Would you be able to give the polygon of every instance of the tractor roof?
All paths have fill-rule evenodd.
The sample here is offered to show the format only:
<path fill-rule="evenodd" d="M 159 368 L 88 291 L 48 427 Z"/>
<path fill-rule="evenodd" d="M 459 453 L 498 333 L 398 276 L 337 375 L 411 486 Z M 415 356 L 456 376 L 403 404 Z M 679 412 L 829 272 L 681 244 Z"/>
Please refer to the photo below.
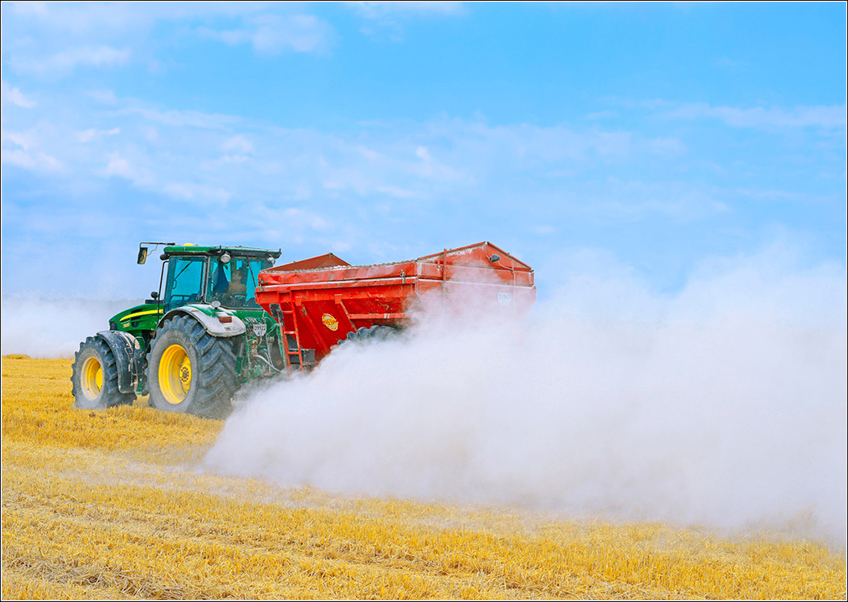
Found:
<path fill-rule="evenodd" d="M 270 256 L 277 260 L 281 254 L 281 249 L 274 250 L 239 246 L 199 246 L 188 243 L 181 245 L 166 246 L 164 249 L 164 255 L 205 255 L 216 256 L 221 255 L 225 252 L 236 256 L 260 256 L 265 257 Z"/>

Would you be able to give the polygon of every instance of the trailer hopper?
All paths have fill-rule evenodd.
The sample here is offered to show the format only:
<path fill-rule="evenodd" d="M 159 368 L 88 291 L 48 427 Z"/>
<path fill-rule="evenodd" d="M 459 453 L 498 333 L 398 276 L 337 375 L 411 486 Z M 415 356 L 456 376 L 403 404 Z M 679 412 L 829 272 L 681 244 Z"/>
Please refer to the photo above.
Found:
<path fill-rule="evenodd" d="M 259 274 L 255 296 L 258 303 L 279 322 L 288 342 L 287 366 L 303 367 L 317 363 L 352 332 L 377 325 L 400 327 L 407 325 L 416 309 L 424 306 L 423 300 L 433 295 L 447 297 L 457 293 L 473 295 L 475 300 L 496 308 L 527 309 L 535 299 L 534 273 L 531 267 L 487 241 L 406 261 L 366 266 L 352 266 L 331 254 L 263 270 Z"/>

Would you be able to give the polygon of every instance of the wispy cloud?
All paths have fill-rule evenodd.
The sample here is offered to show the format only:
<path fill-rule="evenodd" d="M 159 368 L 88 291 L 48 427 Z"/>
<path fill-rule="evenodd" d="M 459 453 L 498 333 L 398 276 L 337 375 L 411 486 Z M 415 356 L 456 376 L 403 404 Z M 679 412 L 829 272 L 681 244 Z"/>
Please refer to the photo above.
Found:
<path fill-rule="evenodd" d="M 83 5 L 72 3 L 33 2 L 10 3 L 12 16 L 17 19 L 20 26 L 38 27 L 68 36 L 87 37 L 94 35 L 105 37 L 125 37 L 128 32 L 147 28 L 158 21 L 180 21 L 196 19 L 228 17 L 236 18 L 269 9 L 267 4 L 250 2 L 232 3 L 155 3 L 147 5 L 139 3 L 88 3 Z"/>
<path fill-rule="evenodd" d="M 8 142 L 20 148 L 25 151 L 35 148 L 38 144 L 34 135 L 32 132 L 27 133 L 23 132 L 8 130 L 2 130 L 2 142 L 4 143 Z"/>
<path fill-rule="evenodd" d="M 37 58 L 29 57 L 13 57 L 8 61 L 11 67 L 15 72 L 41 76 L 62 76 L 70 74 L 78 67 L 88 67 L 101 68 L 119 66 L 127 64 L 131 53 L 128 48 L 117 49 L 106 45 L 95 47 L 79 47 L 66 49 L 46 57 Z"/>
<path fill-rule="evenodd" d="M 457 16 L 466 13 L 465 8 L 461 2 L 348 2 L 347 5 L 351 7 L 365 22 L 359 31 L 370 36 L 386 35 L 394 41 L 403 41 L 404 23 L 412 19 L 418 19 L 428 16 Z"/>
<path fill-rule="evenodd" d="M 147 5 L 128 3 L 33 3 L 10 4 L 4 15 L 15 26 L 3 28 L 4 62 L 18 74 L 54 79 L 68 76 L 79 68 L 110 68 L 126 66 L 134 62 L 147 65 L 150 69 L 158 69 L 162 62 L 154 56 L 162 51 L 162 45 L 155 46 L 151 42 L 150 32 L 159 25 L 180 26 L 184 34 L 188 32 L 231 45 L 249 44 L 258 55 L 277 55 L 287 51 L 302 53 L 328 53 L 338 38 L 334 28 L 324 20 L 309 14 L 292 14 L 293 6 L 258 3 L 155 3 Z"/>
<path fill-rule="evenodd" d="M 488 190 L 494 199 L 527 195 L 530 187 L 543 198 L 549 196 L 545 188 L 559 185 L 554 178 L 535 176 L 567 172 L 572 179 L 603 166 L 629 165 L 653 156 L 662 161 L 685 152 L 685 144 L 674 137 L 646 137 L 627 131 L 513 124 L 492 125 L 483 121 L 446 118 L 421 121 L 363 124 L 344 134 L 333 134 L 316 129 L 283 129 L 231 115 L 154 107 L 108 94 L 109 104 L 97 110 L 95 122 L 67 123 L 68 128 L 37 139 L 49 144 L 43 147 L 23 129 L 7 134 L 11 154 L 7 160 L 22 168 L 40 169 L 32 153 L 37 150 L 71 167 L 72 180 L 119 179 L 162 197 L 190 202 L 226 203 L 236 197 L 243 203 L 270 202 L 298 207 L 305 203 L 334 204 L 345 198 L 351 205 L 343 211 L 353 211 L 360 202 L 379 206 L 386 216 L 419 203 L 440 204 L 447 197 Z M 685 220 L 709 213 L 709 202 L 675 199 L 671 196 L 629 192 L 620 206 L 606 202 L 574 205 L 579 211 L 631 220 L 653 212 Z"/>
<path fill-rule="evenodd" d="M 249 153 L 253 151 L 253 146 L 247 139 L 240 135 L 237 135 L 225 140 L 221 145 L 221 149 L 225 151 L 235 151 L 244 154 Z"/>
<path fill-rule="evenodd" d="M 170 196 L 189 201 L 196 201 L 202 203 L 210 201 L 218 203 L 226 203 L 231 197 L 230 193 L 223 188 L 190 182 L 175 182 L 164 185 L 164 192 Z"/>
<path fill-rule="evenodd" d="M 30 170 L 37 173 L 54 175 L 64 171 L 65 165 L 57 158 L 42 148 L 40 140 L 40 133 L 33 129 L 25 132 L 3 129 L 0 138 L 2 142 L 2 163 Z"/>
<path fill-rule="evenodd" d="M 705 190 L 684 182 L 646 182 L 638 180 L 625 181 L 612 178 L 600 189 L 595 191 L 596 197 L 591 196 L 578 204 L 580 212 L 603 217 L 607 220 L 618 221 L 632 221 L 641 220 L 648 216 L 664 216 L 682 222 L 690 222 L 730 211 L 730 207 L 720 199 L 722 191 L 716 190 Z"/>
<path fill-rule="evenodd" d="M 431 15 L 455 15 L 464 14 L 463 2 L 348 2 L 347 4 L 355 9 L 361 16 L 371 19 L 381 19 L 390 16 L 403 16 L 433 14 Z"/>
<path fill-rule="evenodd" d="M 139 114 L 149 121 L 173 127 L 188 127 L 206 129 L 225 129 L 239 122 L 241 117 L 219 114 L 213 114 L 189 110 L 168 110 L 164 111 L 132 104 L 119 110 L 118 113 L 131 114 Z"/>
<path fill-rule="evenodd" d="M 256 53 L 266 55 L 276 55 L 286 51 L 327 54 L 336 42 L 337 36 L 333 27 L 325 21 L 312 15 L 288 15 L 262 14 L 246 19 L 243 28 L 224 30 L 219 30 L 203 27 L 196 30 L 200 36 L 220 41 L 232 46 L 250 44 Z"/>
<path fill-rule="evenodd" d="M 90 142 L 96 138 L 102 136 L 114 136 L 120 134 L 120 128 L 114 128 L 110 130 L 106 130 L 88 129 L 77 133 L 77 139 L 81 142 L 85 143 Z"/>
<path fill-rule="evenodd" d="M 8 149 L 4 148 L 2 151 L 2 162 L 11 165 L 38 172 L 63 172 L 64 166 L 59 160 L 52 156 L 42 152 L 29 152 L 19 149 Z"/>
<path fill-rule="evenodd" d="M 846 106 L 800 106 L 789 109 L 756 107 L 746 108 L 723 106 L 714 106 L 704 103 L 690 103 L 681 105 L 666 112 L 667 117 L 677 119 L 688 119 L 709 118 L 718 120 L 730 126 L 747 128 L 768 127 L 790 128 L 795 127 L 815 127 L 829 129 L 845 128 L 846 124 Z"/>
<path fill-rule="evenodd" d="M 102 172 L 106 177 L 116 176 L 135 181 L 137 178 L 135 171 L 130 165 L 128 161 L 115 153 L 109 157 L 108 163 Z"/>
<path fill-rule="evenodd" d="M 37 106 L 37 102 L 27 97 L 17 88 L 11 88 L 5 80 L 2 80 L 2 102 L 6 103 L 7 102 L 20 107 L 29 109 Z"/>
<path fill-rule="evenodd" d="M 586 115 L 586 118 L 591 120 L 600 119 L 607 119 L 614 118 L 619 116 L 616 111 L 608 110 L 600 110 L 602 111 L 593 112 Z"/>

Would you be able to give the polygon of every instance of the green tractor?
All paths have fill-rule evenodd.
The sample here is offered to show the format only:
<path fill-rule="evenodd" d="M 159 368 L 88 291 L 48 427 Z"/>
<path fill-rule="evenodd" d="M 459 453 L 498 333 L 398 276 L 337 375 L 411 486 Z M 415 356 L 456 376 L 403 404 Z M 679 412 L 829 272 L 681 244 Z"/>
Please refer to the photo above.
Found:
<path fill-rule="evenodd" d="M 273 265 L 282 251 L 244 247 L 202 246 L 148 242 L 139 244 L 138 264 L 145 263 L 150 247 L 164 246 L 159 287 L 144 304 L 120 312 L 109 320 L 109 329 L 86 339 L 76 354 L 71 378 L 76 407 L 84 409 L 100 409 L 134 402 L 137 395 L 149 395 L 149 404 L 161 410 L 217 418 L 228 414 L 235 391 L 247 381 L 282 373 L 286 366 L 282 351 L 285 337 L 276 321 L 256 303 L 254 294 L 259 271 Z"/>

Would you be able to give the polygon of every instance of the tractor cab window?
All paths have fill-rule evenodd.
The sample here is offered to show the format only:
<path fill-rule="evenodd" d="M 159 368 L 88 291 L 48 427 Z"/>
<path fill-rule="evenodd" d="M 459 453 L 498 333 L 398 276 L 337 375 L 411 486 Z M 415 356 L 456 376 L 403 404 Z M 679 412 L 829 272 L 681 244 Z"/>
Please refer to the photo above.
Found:
<path fill-rule="evenodd" d="M 172 256 L 169 261 L 168 278 L 166 289 L 166 307 L 170 309 L 192 303 L 202 301 L 206 261 L 206 257 L 176 257 Z"/>
<path fill-rule="evenodd" d="M 265 267 L 270 267 L 269 263 L 261 259 L 245 257 L 232 257 L 229 262 L 225 263 L 218 258 L 210 259 L 210 274 L 207 298 L 211 301 L 217 300 L 225 307 L 259 307 L 255 300 L 255 289 L 257 285 L 258 272 Z"/>

